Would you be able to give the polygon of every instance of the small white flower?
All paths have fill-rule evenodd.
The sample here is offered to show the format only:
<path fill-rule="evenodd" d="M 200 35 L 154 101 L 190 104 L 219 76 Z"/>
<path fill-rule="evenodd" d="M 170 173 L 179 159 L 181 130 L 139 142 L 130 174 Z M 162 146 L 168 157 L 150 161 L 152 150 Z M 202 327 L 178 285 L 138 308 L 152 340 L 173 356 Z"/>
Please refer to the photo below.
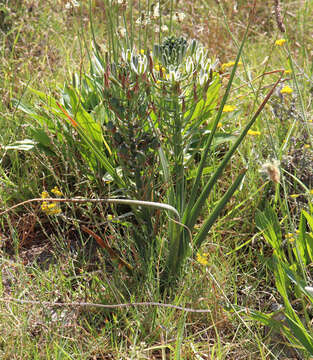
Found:
<path fill-rule="evenodd" d="M 77 7 L 81 6 L 80 5 L 79 2 L 75 0 L 72 0 L 68 2 L 65 5 L 65 9 L 69 10 L 70 9 Z"/>
<path fill-rule="evenodd" d="M 168 26 L 164 24 L 161 26 L 161 31 L 164 32 L 168 32 L 169 30 Z"/>
<path fill-rule="evenodd" d="M 186 16 L 183 12 L 176 12 L 173 16 L 173 20 L 176 21 L 178 21 L 180 23 L 183 21 Z"/>
<path fill-rule="evenodd" d="M 160 17 L 159 4 L 158 2 L 154 7 L 153 10 L 152 19 L 158 19 Z"/>
<path fill-rule="evenodd" d="M 147 15 L 143 12 L 140 17 L 136 20 L 136 24 L 138 25 L 145 26 L 151 23 L 151 20 L 149 16 L 145 16 Z"/>

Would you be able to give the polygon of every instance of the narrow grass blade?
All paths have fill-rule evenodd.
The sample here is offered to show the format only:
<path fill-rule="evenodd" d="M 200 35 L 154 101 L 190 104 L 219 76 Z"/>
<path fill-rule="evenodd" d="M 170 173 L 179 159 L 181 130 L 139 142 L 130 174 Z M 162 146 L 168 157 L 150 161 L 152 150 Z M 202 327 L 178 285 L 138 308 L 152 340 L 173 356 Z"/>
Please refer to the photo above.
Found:
<path fill-rule="evenodd" d="M 202 226 L 200 230 L 194 239 L 194 245 L 198 248 L 200 247 L 202 243 L 205 239 L 209 230 L 216 220 L 219 215 L 221 211 L 229 200 L 238 187 L 240 185 L 243 178 L 245 176 L 246 170 L 243 170 L 232 185 L 220 200 L 216 206 L 215 207 L 213 211 L 206 220 Z"/>

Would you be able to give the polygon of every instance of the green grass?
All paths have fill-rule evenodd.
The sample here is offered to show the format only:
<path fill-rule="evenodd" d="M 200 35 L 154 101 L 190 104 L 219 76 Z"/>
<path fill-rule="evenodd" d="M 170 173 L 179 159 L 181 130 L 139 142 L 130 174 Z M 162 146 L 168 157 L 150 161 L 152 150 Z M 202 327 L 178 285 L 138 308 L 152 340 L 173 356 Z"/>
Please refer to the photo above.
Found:
<path fill-rule="evenodd" d="M 295 233 L 302 208 L 307 210 L 312 198 L 303 189 L 299 180 L 312 190 L 312 114 L 312 23 L 308 15 L 313 11 L 312 1 L 284 1 L 282 7 L 287 34 L 279 33 L 269 5 L 257 4 L 257 17 L 252 25 L 234 81 L 228 103 L 237 106 L 237 111 L 222 116 L 220 131 L 239 134 L 278 77 L 277 73 L 260 76 L 278 69 L 292 69 L 293 73 L 283 76 L 294 93 L 280 98 L 278 93 L 273 96 L 253 127 L 260 135 L 248 135 L 210 194 L 195 233 L 218 200 L 227 190 L 243 167 L 249 167 L 243 183 L 233 196 L 212 228 L 201 248 L 201 253 L 207 253 L 207 265 L 201 265 L 196 258 L 188 258 L 177 286 L 164 293 L 160 292 L 158 269 L 162 269 L 163 257 L 153 258 L 144 269 L 140 269 L 131 219 L 125 218 L 113 223 L 107 215 L 115 217 L 128 212 L 129 208 L 100 204 L 62 204 L 62 217 L 48 217 L 40 209 L 40 204 L 30 204 L 0 217 L 0 358 L 5 359 L 182 359 L 267 359 L 295 357 L 286 339 L 250 317 L 248 309 L 271 314 L 275 303 L 283 304 L 286 300 L 276 288 L 273 276 L 272 249 L 254 223 L 257 210 L 263 211 L 268 200 L 281 221 L 283 242 L 287 233 Z M 23 151 L 7 149 L 8 145 L 30 137 L 30 119 L 12 105 L 13 98 L 33 103 L 36 99 L 28 87 L 56 96 L 65 81 L 69 82 L 74 72 L 88 72 L 88 54 L 92 49 L 88 6 L 69 11 L 65 9 L 65 1 L 35 2 L 0 1 L 0 15 L 6 19 L 0 27 L 1 54 L 0 71 L 0 212 L 24 200 L 40 197 L 41 192 L 58 186 L 66 197 L 100 198 L 116 194 L 114 186 L 92 178 L 88 167 L 74 148 L 67 145 L 54 148 L 56 155 L 51 156 L 34 149 Z M 248 7 L 245 1 L 229 1 L 224 4 L 225 19 L 215 1 L 178 2 L 177 8 L 188 15 L 181 24 L 174 24 L 177 34 L 199 39 L 221 63 L 234 61 L 238 50 L 234 40 L 239 44 L 247 24 Z M 158 306 L 144 306 L 110 309 L 74 306 L 60 307 L 16 302 L 12 299 L 46 302 L 117 304 L 132 302 L 159 302 L 197 309 L 210 309 L 211 313 L 196 313 Z M 134 276 L 130 276 L 89 236 L 81 230 L 81 224 L 91 228 L 137 268 Z M 91 8 L 96 41 L 101 46 L 107 32 L 103 1 L 96 1 Z M 278 158 L 286 171 L 292 172 L 293 178 L 283 171 L 281 175 L 281 185 L 274 184 L 258 171 L 270 158 Z M 210 166 L 216 166 L 229 147 L 226 143 L 217 148 Z M 289 298 L 292 304 L 306 300 L 300 290 Z M 289 46 L 275 47 L 275 39 L 289 38 Z M 166 240 L 164 227 L 158 234 L 160 244 Z M 134 15 L 143 4 L 133 2 Z M 158 184 L 159 194 L 164 194 L 167 188 Z M 302 315 L 301 305 L 293 305 L 298 314 Z M 209 173 L 204 173 L 203 185 L 209 180 Z M 221 87 L 226 88 L 228 69 Z M 308 266 L 306 279 L 312 279 Z M 304 360 L 308 355 L 298 350 Z M 311 308 L 307 308 L 306 316 L 310 317 Z M 289 196 L 302 193 L 300 197 Z"/>

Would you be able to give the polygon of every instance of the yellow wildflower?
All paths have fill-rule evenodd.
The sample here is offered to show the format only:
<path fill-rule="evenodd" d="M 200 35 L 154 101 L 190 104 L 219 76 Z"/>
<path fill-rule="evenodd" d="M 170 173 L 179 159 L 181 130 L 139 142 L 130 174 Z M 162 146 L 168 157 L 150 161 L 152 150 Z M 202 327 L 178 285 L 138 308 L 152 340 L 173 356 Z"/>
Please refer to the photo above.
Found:
<path fill-rule="evenodd" d="M 289 70 L 284 70 L 284 74 L 291 74 L 292 72 L 292 70 L 288 69 Z"/>
<path fill-rule="evenodd" d="M 312 189 L 309 191 L 312 196 L 313 194 L 313 189 Z"/>
<path fill-rule="evenodd" d="M 221 65 L 221 71 L 225 71 L 225 69 L 226 69 L 233 66 L 235 63 L 235 61 L 230 61 L 232 62 L 224 63 Z M 242 65 L 242 61 L 241 63 L 239 60 L 238 65 Z"/>
<path fill-rule="evenodd" d="M 279 39 L 275 41 L 275 45 L 282 46 L 286 41 L 286 39 Z"/>
<path fill-rule="evenodd" d="M 141 49 L 140 52 L 140 54 L 144 55 L 145 54 L 145 50 L 143 49 Z"/>
<path fill-rule="evenodd" d="M 311 147 L 310 146 L 309 144 L 305 144 L 304 147 L 305 148 L 307 149 Z"/>
<path fill-rule="evenodd" d="M 295 199 L 296 198 L 300 196 L 300 194 L 291 194 L 290 197 Z"/>
<path fill-rule="evenodd" d="M 201 265 L 206 266 L 209 264 L 207 258 L 207 254 L 201 254 L 199 251 L 197 254 L 197 260 Z"/>
<path fill-rule="evenodd" d="M 261 132 L 260 131 L 248 130 L 248 135 L 257 136 L 261 135 Z"/>
<path fill-rule="evenodd" d="M 221 128 L 222 127 L 222 123 L 220 121 L 217 125 L 217 128 Z"/>
<path fill-rule="evenodd" d="M 47 191 L 43 191 L 41 194 L 41 198 L 43 198 L 44 199 L 49 197 L 49 193 Z"/>
<path fill-rule="evenodd" d="M 63 196 L 62 192 L 59 190 L 57 186 L 55 186 L 51 191 L 53 194 L 60 197 Z"/>
<path fill-rule="evenodd" d="M 281 94 L 291 94 L 293 91 L 293 89 L 291 88 L 287 85 L 288 86 L 284 86 L 280 91 Z"/>
<path fill-rule="evenodd" d="M 235 106 L 229 105 L 225 105 L 223 109 L 223 112 L 231 112 L 237 109 Z"/>
<path fill-rule="evenodd" d="M 157 63 L 154 67 L 156 71 L 159 71 L 160 69 L 159 63 L 158 65 Z"/>

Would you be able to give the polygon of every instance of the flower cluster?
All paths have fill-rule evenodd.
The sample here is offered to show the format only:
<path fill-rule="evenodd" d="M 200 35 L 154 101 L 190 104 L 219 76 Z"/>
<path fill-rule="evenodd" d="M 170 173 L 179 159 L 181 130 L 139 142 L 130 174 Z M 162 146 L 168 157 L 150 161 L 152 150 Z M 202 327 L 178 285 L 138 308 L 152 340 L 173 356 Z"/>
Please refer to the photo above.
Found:
<path fill-rule="evenodd" d="M 204 266 L 207 266 L 209 263 L 207 257 L 208 257 L 208 253 L 204 253 L 198 252 L 197 255 L 197 262 Z"/>
<path fill-rule="evenodd" d="M 224 63 L 222 64 L 220 68 L 220 69 L 223 73 L 227 68 L 234 66 L 235 62 L 236 61 L 230 61 L 232 62 Z M 242 61 L 241 63 L 239 60 L 238 65 L 242 65 Z"/>
<path fill-rule="evenodd" d="M 275 45 L 280 46 L 281 46 L 286 43 L 286 39 L 279 39 L 275 41 Z"/>
<path fill-rule="evenodd" d="M 287 86 L 284 86 L 280 91 L 281 94 L 292 94 L 293 90 L 294 89 L 290 88 L 287 84 Z"/>
<path fill-rule="evenodd" d="M 61 213 L 61 209 L 58 203 L 57 202 L 53 202 L 43 201 L 41 206 L 41 210 L 48 215 L 57 215 Z M 59 197 L 63 196 L 62 192 L 55 186 L 51 191 L 55 196 Z M 42 200 L 43 199 L 45 199 L 49 198 L 49 194 L 47 191 L 43 191 L 41 195 Z"/>

